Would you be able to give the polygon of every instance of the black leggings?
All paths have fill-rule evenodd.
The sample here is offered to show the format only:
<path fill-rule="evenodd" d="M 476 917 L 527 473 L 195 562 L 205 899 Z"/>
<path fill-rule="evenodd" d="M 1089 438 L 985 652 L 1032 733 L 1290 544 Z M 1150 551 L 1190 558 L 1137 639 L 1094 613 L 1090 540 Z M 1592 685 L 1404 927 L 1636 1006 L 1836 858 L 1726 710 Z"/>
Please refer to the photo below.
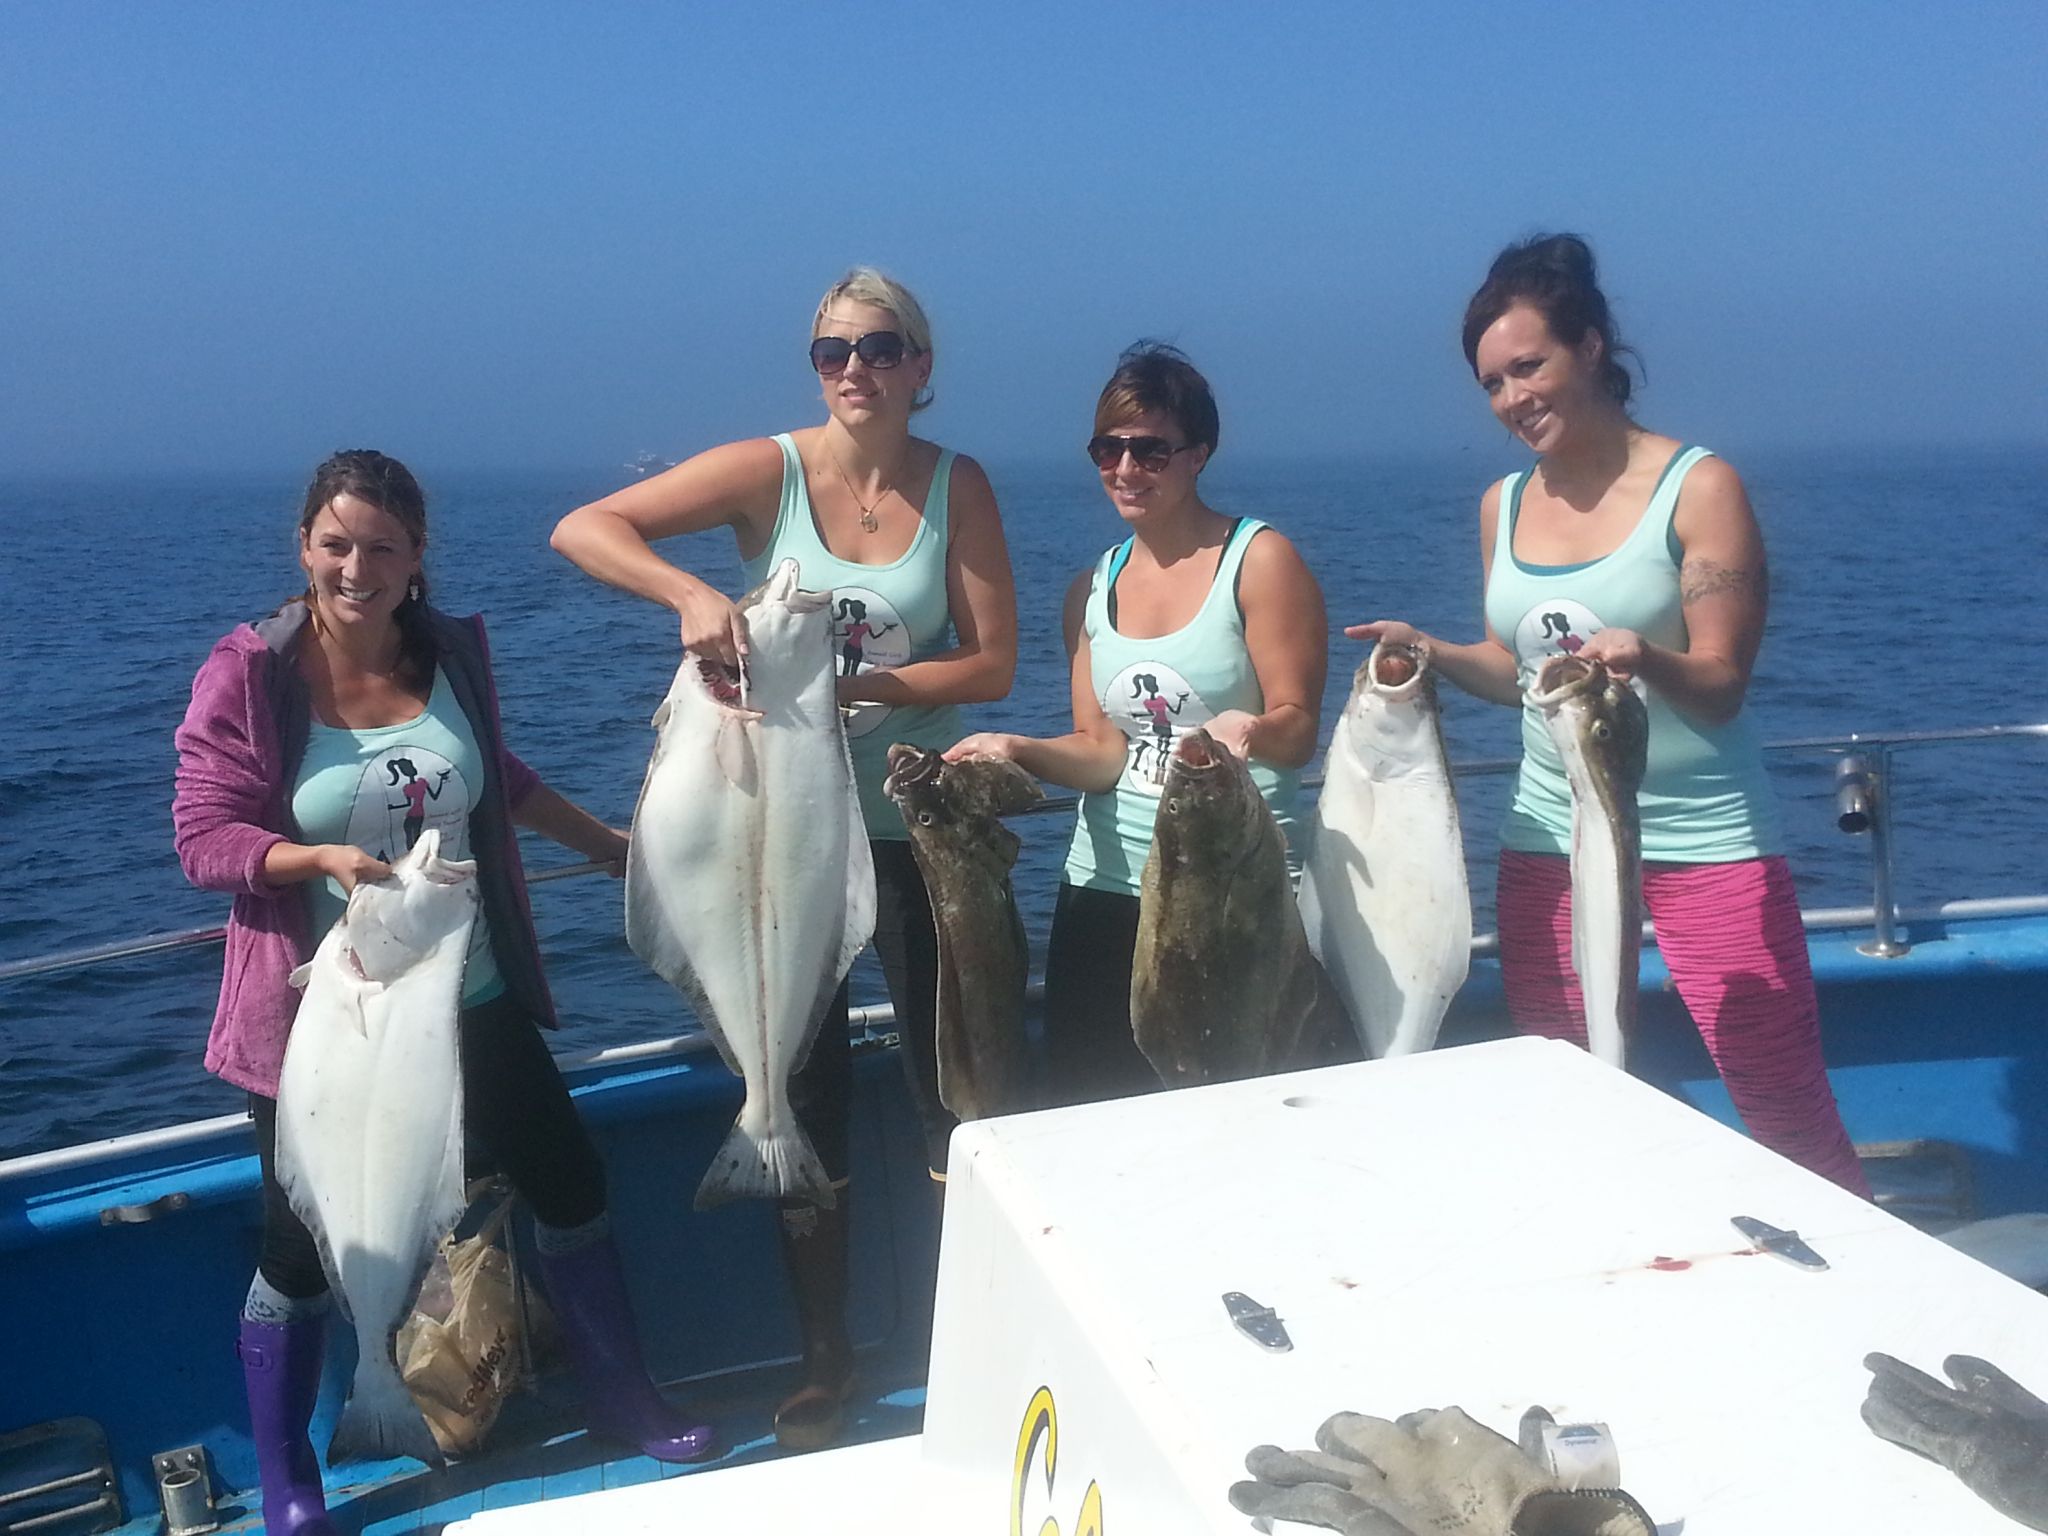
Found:
<path fill-rule="evenodd" d="M 1074 886 L 1063 881 L 1059 888 L 1048 943 L 1045 976 L 1044 1029 L 1048 1106 L 1065 1106 L 1131 1096 L 1161 1089 L 1160 1078 L 1134 1042 L 1130 1012 L 1130 989 L 1140 907 L 1138 896 Z"/>
<path fill-rule="evenodd" d="M 903 1062 L 933 1172 L 944 1172 L 947 1141 L 957 1121 L 943 1106 L 938 1094 L 935 1043 L 938 964 L 936 935 L 929 894 L 907 840 L 872 840 L 871 846 L 877 886 L 877 912 L 873 944 L 895 1012 Z M 847 1179 L 852 1068 L 848 984 L 843 981 L 824 1017 L 806 1062 L 790 1081 L 791 1102 L 829 1177 L 838 1185 Z"/>
<path fill-rule="evenodd" d="M 607 1206 L 603 1165 L 546 1047 L 539 1025 L 502 995 L 460 1013 L 459 1038 L 466 1135 L 486 1151 L 528 1204 L 539 1223 L 558 1228 L 579 1228 L 603 1214 Z M 283 1196 L 275 1172 L 276 1100 L 252 1093 L 249 1098 L 263 1177 L 264 1228 L 260 1273 L 279 1293 L 294 1300 L 315 1297 L 327 1290 L 315 1240 Z"/>

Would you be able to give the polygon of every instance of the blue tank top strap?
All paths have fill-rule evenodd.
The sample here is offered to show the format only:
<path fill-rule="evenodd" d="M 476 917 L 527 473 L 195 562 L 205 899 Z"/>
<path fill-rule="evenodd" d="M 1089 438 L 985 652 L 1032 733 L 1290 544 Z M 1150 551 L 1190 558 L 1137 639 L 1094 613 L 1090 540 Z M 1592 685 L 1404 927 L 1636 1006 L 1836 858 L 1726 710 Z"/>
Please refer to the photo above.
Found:
<path fill-rule="evenodd" d="M 1108 553 L 1108 563 L 1104 581 L 1106 587 L 1112 587 L 1129 560 L 1134 548 L 1134 538 L 1128 538 Z"/>
<path fill-rule="evenodd" d="M 1220 559 L 1212 591 L 1219 589 L 1229 592 L 1232 609 L 1240 626 L 1242 622 L 1242 609 L 1238 586 L 1243 561 L 1254 537 L 1269 525 L 1255 518 L 1239 517 L 1233 524 Z"/>
<path fill-rule="evenodd" d="M 776 524 L 769 540 L 770 549 L 786 543 L 799 519 L 805 524 L 809 523 L 809 501 L 802 463 L 791 433 L 775 433 L 773 440 L 781 451 L 783 462 L 783 472 Z M 757 584 L 762 577 L 753 575 L 750 570 L 749 579 Z M 765 563 L 765 553 L 755 561 Z M 757 562 L 744 562 L 750 566 Z"/>
<path fill-rule="evenodd" d="M 1683 565 L 1683 546 L 1675 530 L 1675 514 L 1684 479 L 1692 467 L 1703 458 L 1712 456 L 1710 449 L 1688 444 L 1676 451 L 1661 472 L 1643 517 L 1643 526 L 1639 531 L 1645 536 L 1653 536 L 1661 523 L 1664 547 L 1674 569 Z"/>

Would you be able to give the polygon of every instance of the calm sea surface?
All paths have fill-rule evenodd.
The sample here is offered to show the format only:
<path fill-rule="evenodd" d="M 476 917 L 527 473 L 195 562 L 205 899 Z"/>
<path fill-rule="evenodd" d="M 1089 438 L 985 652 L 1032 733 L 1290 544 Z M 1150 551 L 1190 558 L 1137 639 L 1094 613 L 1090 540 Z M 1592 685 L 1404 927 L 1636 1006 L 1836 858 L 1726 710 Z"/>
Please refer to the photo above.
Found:
<path fill-rule="evenodd" d="M 171 849 L 172 738 L 196 668 L 217 636 L 297 591 L 293 528 L 300 483 L 0 485 L 0 962 L 223 921 L 227 899 L 186 885 Z M 1944 457 L 1749 457 L 1740 462 L 1765 525 L 1775 577 L 1771 626 L 1751 697 L 1766 738 L 2048 719 L 2048 627 L 2039 622 L 2048 563 L 2048 454 L 1970 452 Z M 555 518 L 617 483 L 610 475 L 441 479 L 419 464 L 431 498 L 436 602 L 453 612 L 487 614 L 510 743 L 558 789 L 621 825 L 629 818 L 651 740 L 648 719 L 677 662 L 674 621 L 585 578 L 545 548 Z M 0 985 L 0 1157 L 234 1110 L 241 1098 L 200 1067 L 220 974 L 218 949 L 202 949 Z M 1461 639 L 1478 632 L 1477 495 L 1497 465 L 1467 455 L 1435 461 L 1254 465 L 1224 454 L 1204 480 L 1213 505 L 1271 521 L 1296 541 L 1325 587 L 1334 623 L 1388 615 Z M 1895 827 L 1903 903 L 2048 889 L 2048 741 L 1919 748 L 1897 761 Z M 979 726 L 1041 732 L 1065 728 L 1067 681 L 1056 620 L 1065 583 L 1121 532 L 1080 455 L 1065 468 L 992 466 L 1016 567 L 1023 636 L 1013 696 L 970 717 Z M 554 1043 L 566 1052 L 676 1032 L 687 1023 L 680 1001 L 625 949 L 618 884 L 582 878 L 535 892 L 543 950 L 567 1026 Z M 1773 755 L 1794 867 L 1807 905 L 1868 902 L 1867 846 L 1833 830 L 1829 756 Z M 1016 882 L 1035 945 L 1042 945 L 1071 815 L 1019 822 L 1027 844 Z M 1493 839 L 1508 780 L 1473 774 L 1459 785 L 1481 929 L 1490 927 Z M 1445 702 L 1454 758 L 1500 758 L 1516 751 L 1516 714 L 1451 693 Z M 722 534 L 673 544 L 667 552 L 731 591 L 738 585 L 731 540 Z M 1324 711 L 1327 735 L 1359 651 L 1338 638 Z M 529 840 L 529 866 L 569 861 L 565 851 Z M 880 1000 L 879 979 L 862 960 L 858 999 Z"/>

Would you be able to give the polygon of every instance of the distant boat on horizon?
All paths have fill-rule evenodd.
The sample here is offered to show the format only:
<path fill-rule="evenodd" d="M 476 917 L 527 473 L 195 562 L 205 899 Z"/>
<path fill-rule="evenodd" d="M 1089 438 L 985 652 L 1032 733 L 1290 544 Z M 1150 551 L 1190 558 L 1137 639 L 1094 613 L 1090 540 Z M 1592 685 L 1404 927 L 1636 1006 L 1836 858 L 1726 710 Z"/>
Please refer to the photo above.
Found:
<path fill-rule="evenodd" d="M 652 452 L 641 452 L 624 466 L 638 476 L 644 477 L 674 467 L 678 461 L 662 457 Z"/>

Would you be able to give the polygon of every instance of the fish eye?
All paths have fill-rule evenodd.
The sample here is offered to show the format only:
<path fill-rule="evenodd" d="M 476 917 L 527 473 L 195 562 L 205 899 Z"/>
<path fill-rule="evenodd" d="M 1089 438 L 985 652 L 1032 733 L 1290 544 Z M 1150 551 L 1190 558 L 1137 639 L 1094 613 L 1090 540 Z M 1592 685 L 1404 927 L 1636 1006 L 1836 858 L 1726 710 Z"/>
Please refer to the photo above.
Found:
<path fill-rule="evenodd" d="M 917 813 L 917 820 L 920 825 L 929 827 L 934 824 L 935 818 L 932 812 L 924 810 Z"/>
<path fill-rule="evenodd" d="M 1592 734 L 1597 739 L 1605 740 L 1613 733 L 1608 722 L 1600 721 L 1594 723 L 1592 727 Z"/>

